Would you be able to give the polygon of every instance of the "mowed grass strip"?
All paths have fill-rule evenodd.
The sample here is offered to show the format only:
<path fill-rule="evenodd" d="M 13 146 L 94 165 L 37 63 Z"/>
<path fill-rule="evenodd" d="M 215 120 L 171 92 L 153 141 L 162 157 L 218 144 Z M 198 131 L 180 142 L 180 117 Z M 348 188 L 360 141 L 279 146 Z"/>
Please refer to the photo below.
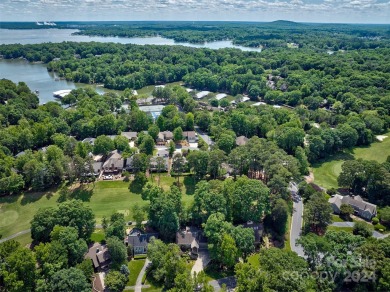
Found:
<path fill-rule="evenodd" d="M 57 205 L 57 201 L 59 197 L 57 190 L 49 190 L 51 191 L 40 193 L 24 193 L 18 196 L 4 197 L 0 198 L 0 233 L 3 238 L 30 228 L 30 222 L 39 208 L 54 207 Z M 133 220 L 131 207 L 138 203 L 141 207 L 149 203 L 147 201 L 143 201 L 140 194 L 131 193 L 128 188 L 130 182 L 116 181 L 100 181 L 95 183 L 92 195 L 84 204 L 90 206 L 94 213 L 97 223 L 101 223 L 102 217 L 107 217 L 116 212 L 120 212 L 124 214 L 126 220 Z M 180 179 L 182 185 L 181 189 L 183 193 L 182 202 L 187 206 L 193 202 L 193 195 L 187 195 L 186 183 L 184 185 L 182 176 Z M 170 186 L 176 181 L 175 178 L 166 175 L 162 175 L 160 184 L 164 190 L 169 190 Z M 193 185 L 188 185 L 189 188 L 193 188 Z"/>
<path fill-rule="evenodd" d="M 129 270 L 130 272 L 129 279 L 127 285 L 128 286 L 134 286 L 136 283 L 136 281 L 141 270 L 145 263 L 145 259 L 140 259 L 136 260 L 131 260 L 128 265 Z"/>
<path fill-rule="evenodd" d="M 328 158 L 317 163 L 313 164 L 312 170 L 314 174 L 315 183 L 322 187 L 329 188 L 338 188 L 337 178 L 341 172 L 341 167 L 344 161 L 351 159 L 355 159 L 374 160 L 383 163 L 387 158 L 390 154 L 390 131 L 383 136 L 389 136 L 381 142 L 380 141 L 372 143 L 369 147 L 355 147 L 354 149 L 328 157 Z"/>

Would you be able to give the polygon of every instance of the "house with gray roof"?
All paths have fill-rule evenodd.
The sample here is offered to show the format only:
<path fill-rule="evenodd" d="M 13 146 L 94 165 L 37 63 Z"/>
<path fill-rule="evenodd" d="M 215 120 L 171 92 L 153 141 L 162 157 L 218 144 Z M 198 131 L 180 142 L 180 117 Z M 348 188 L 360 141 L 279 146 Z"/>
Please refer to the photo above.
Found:
<path fill-rule="evenodd" d="M 377 215 L 377 208 L 375 204 L 372 204 L 363 200 L 360 196 L 342 196 L 338 194 L 336 194 L 327 201 L 330 203 L 335 214 L 339 214 L 340 212 L 340 208 L 342 204 L 350 205 L 354 210 L 355 215 L 367 220 L 370 220 Z"/>
<path fill-rule="evenodd" d="M 91 259 L 93 266 L 95 271 L 98 271 L 106 269 L 111 261 L 111 257 L 108 249 L 106 245 L 102 245 L 99 243 L 95 243 L 94 245 L 90 247 L 86 255 L 85 256 L 86 259 Z"/>
<path fill-rule="evenodd" d="M 194 131 L 185 131 L 183 132 L 183 136 L 189 143 L 193 143 L 197 142 L 198 138 L 196 132 Z"/>
<path fill-rule="evenodd" d="M 151 239 L 154 238 L 158 238 L 158 233 L 142 233 L 142 231 L 138 229 L 134 228 L 129 234 L 127 237 L 127 245 L 131 246 L 133 250 L 133 255 L 146 254 L 147 252 L 148 245 Z"/>
<path fill-rule="evenodd" d="M 178 231 L 176 234 L 176 242 L 183 251 L 190 251 L 190 256 L 197 258 L 199 251 L 200 248 L 205 248 L 207 247 L 207 243 L 203 235 L 203 234 L 202 230 L 196 227 L 190 226 L 192 227 L 187 227 L 183 230 Z"/>
<path fill-rule="evenodd" d="M 109 155 L 108 159 L 104 162 L 102 167 L 105 174 L 106 173 L 117 173 L 122 171 L 124 167 L 124 160 L 121 154 L 116 150 L 113 150 Z"/>

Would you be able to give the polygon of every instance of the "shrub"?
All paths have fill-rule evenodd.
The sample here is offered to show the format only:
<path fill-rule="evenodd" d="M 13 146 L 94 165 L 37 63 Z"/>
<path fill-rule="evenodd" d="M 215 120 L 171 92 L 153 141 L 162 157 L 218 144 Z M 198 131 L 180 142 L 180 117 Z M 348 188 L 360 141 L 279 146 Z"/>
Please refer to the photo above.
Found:
<path fill-rule="evenodd" d="M 372 220 L 372 224 L 375 225 L 379 223 L 379 218 L 375 217 L 373 217 Z"/>
<path fill-rule="evenodd" d="M 374 225 L 374 229 L 377 231 L 384 232 L 382 231 L 386 231 L 386 227 L 378 223 L 379 224 Z"/>
<path fill-rule="evenodd" d="M 355 222 L 355 224 L 353 228 L 353 234 L 356 235 L 360 235 L 366 238 L 372 236 L 373 226 L 367 223 L 362 221 L 357 221 L 359 222 Z"/>

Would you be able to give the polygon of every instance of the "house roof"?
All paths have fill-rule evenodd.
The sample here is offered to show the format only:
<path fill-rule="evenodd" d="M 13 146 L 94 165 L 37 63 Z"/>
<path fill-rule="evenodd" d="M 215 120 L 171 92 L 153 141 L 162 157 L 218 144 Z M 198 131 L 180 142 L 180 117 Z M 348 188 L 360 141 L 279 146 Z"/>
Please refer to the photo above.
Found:
<path fill-rule="evenodd" d="M 159 132 L 163 134 L 164 138 L 164 139 L 169 140 L 169 139 L 173 139 L 173 133 L 170 131 L 162 131 L 164 132 Z"/>
<path fill-rule="evenodd" d="M 108 249 L 106 245 L 102 245 L 99 243 L 95 243 L 94 245 L 89 248 L 87 253 L 84 258 L 88 258 L 91 259 L 95 268 L 97 268 L 101 265 L 105 264 L 110 258 L 109 250 Z"/>
<path fill-rule="evenodd" d="M 236 145 L 241 146 L 245 145 L 249 139 L 247 137 L 243 136 L 240 136 L 236 138 Z"/>
<path fill-rule="evenodd" d="M 211 92 L 208 91 L 200 91 L 202 92 L 198 92 L 196 95 L 197 98 L 200 99 L 206 96 Z"/>
<path fill-rule="evenodd" d="M 195 131 L 184 131 L 183 134 L 184 137 L 189 138 L 195 138 L 196 136 L 196 135 Z"/>
<path fill-rule="evenodd" d="M 92 165 L 94 172 L 94 173 L 98 173 L 102 168 L 103 164 L 102 162 L 94 162 Z"/>
<path fill-rule="evenodd" d="M 372 214 L 376 214 L 376 205 L 365 201 L 359 196 L 352 197 L 350 196 L 342 196 L 338 194 L 335 195 L 328 200 L 329 203 L 336 205 L 339 209 L 342 204 L 347 204 L 353 207 L 362 211 L 367 211 Z"/>
<path fill-rule="evenodd" d="M 139 133 L 135 132 L 123 132 L 122 131 L 121 136 L 123 136 L 130 140 L 130 139 L 137 138 L 137 134 Z"/>
<path fill-rule="evenodd" d="M 220 93 L 218 94 L 214 97 L 218 100 L 220 100 L 226 97 L 228 95 L 224 93 Z"/>
<path fill-rule="evenodd" d="M 200 236 L 200 232 L 201 232 L 198 228 L 194 227 L 187 227 L 183 230 L 181 230 L 176 233 L 176 243 L 179 245 L 191 245 L 192 248 L 192 245 L 199 247 L 198 241 Z M 196 241 L 196 246 L 194 242 L 194 241 Z"/>
<path fill-rule="evenodd" d="M 136 232 L 138 233 L 133 233 L 129 234 L 127 240 L 128 240 L 128 244 L 133 246 L 134 247 L 147 246 L 147 245 L 150 241 L 152 237 L 158 238 L 158 233 L 147 233 L 143 234 L 140 232 Z"/>
<path fill-rule="evenodd" d="M 109 158 L 104 162 L 103 166 L 104 168 L 113 166 L 117 168 L 119 168 L 123 167 L 123 159 L 121 154 L 116 150 L 115 150 L 111 152 Z"/>
<path fill-rule="evenodd" d="M 262 223 L 257 223 L 250 221 L 249 221 L 241 226 L 243 226 L 243 228 L 251 228 L 254 232 L 255 239 L 255 243 L 260 243 L 263 234 L 264 228 L 264 227 Z"/>

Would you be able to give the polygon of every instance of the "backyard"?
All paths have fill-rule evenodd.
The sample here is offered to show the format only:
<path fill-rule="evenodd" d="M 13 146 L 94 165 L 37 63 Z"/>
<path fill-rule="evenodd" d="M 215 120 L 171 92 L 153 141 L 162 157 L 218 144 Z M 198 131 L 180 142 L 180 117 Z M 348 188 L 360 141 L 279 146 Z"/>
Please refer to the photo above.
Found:
<path fill-rule="evenodd" d="M 17 196 L 0 197 L 0 233 L 3 238 L 30 228 L 30 221 L 39 208 L 55 207 L 60 196 L 58 189 L 52 189 L 46 192 L 36 193 L 25 192 Z M 90 190 L 87 195 L 82 194 L 78 198 L 82 199 L 86 205 L 91 207 L 95 215 L 96 223 L 100 224 L 103 217 L 107 217 L 116 212 L 120 212 L 124 214 L 126 220 L 133 220 L 131 208 L 137 203 L 141 206 L 147 205 L 147 201 L 143 201 L 140 194 L 130 193 L 128 189 L 129 182 L 117 181 L 100 181 L 95 183 L 95 186 L 89 185 Z M 182 183 L 183 203 L 187 205 L 193 201 L 194 182 L 191 177 L 182 178 L 181 176 L 180 181 Z M 177 179 L 166 175 L 162 175 L 160 185 L 164 190 L 168 190 Z M 28 234 L 21 236 L 22 244 L 31 242 Z M 154 180 L 158 176 L 153 176 Z M 17 236 L 16 240 L 20 240 Z"/>
<path fill-rule="evenodd" d="M 344 161 L 352 159 L 376 160 L 381 163 L 385 162 L 388 155 L 390 155 L 390 132 L 383 135 L 388 136 L 381 142 L 374 142 L 371 146 L 367 147 L 356 147 L 349 151 L 346 150 L 345 152 L 330 156 L 326 159 L 313 164 L 312 170 L 314 175 L 315 183 L 320 186 L 326 188 L 338 188 L 337 178 L 341 171 L 341 167 Z"/>

